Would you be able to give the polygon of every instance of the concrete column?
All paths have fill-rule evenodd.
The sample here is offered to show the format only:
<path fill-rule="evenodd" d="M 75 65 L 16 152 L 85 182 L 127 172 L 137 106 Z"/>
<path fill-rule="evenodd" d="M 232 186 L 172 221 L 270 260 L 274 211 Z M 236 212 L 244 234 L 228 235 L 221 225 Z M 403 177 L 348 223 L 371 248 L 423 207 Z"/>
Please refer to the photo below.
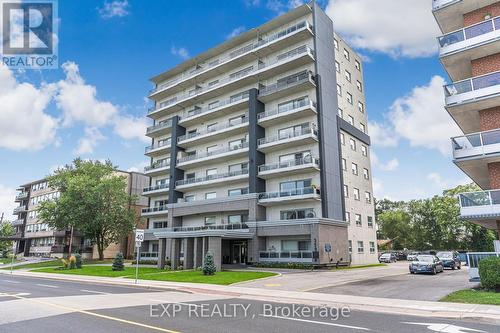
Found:
<path fill-rule="evenodd" d="M 184 242 L 184 269 L 191 269 L 195 268 L 194 263 L 194 247 L 195 239 L 193 238 L 186 238 Z"/>
<path fill-rule="evenodd" d="M 193 265 L 195 269 L 202 266 L 203 262 L 203 239 L 204 238 L 200 237 L 198 238 L 194 238 L 194 245 L 193 243 L 194 251 L 193 249 L 194 260 Z"/>
<path fill-rule="evenodd" d="M 171 242 L 172 246 L 171 255 L 171 269 L 174 270 L 178 268 L 180 263 L 180 246 L 181 240 L 179 239 L 172 239 Z"/>
<path fill-rule="evenodd" d="M 222 241 L 221 237 L 208 237 L 208 251 L 212 252 L 214 263 L 218 271 L 222 270 L 221 269 L 222 258 L 221 253 Z"/>
<path fill-rule="evenodd" d="M 165 268 L 166 248 L 166 243 L 167 243 L 165 238 L 160 238 L 159 241 L 158 246 L 159 244 L 158 255 L 158 261 L 157 266 L 159 269 L 163 269 Z"/>

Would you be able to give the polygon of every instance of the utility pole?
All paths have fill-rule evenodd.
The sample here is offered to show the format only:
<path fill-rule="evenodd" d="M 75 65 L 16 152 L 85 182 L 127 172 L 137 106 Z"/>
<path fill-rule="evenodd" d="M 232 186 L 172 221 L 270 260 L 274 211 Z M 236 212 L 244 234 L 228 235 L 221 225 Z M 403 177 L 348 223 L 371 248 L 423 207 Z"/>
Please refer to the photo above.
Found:
<path fill-rule="evenodd" d="M 0 218 L 0 224 L 2 224 L 3 223 L 4 213 L 3 211 Z"/>

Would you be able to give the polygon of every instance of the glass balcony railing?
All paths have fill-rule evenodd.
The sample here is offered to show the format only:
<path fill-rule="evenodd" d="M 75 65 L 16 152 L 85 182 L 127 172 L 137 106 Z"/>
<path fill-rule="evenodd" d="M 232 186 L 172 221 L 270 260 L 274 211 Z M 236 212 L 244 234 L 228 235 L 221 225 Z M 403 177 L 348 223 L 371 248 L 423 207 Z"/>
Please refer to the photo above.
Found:
<path fill-rule="evenodd" d="M 163 141 L 150 146 L 147 146 L 145 149 L 145 153 L 147 153 L 160 148 L 164 147 L 166 148 L 171 146 L 171 139 L 170 139 Z"/>
<path fill-rule="evenodd" d="M 284 114 L 309 106 L 314 109 L 316 108 L 316 103 L 306 98 L 295 103 L 283 106 L 273 110 L 259 113 L 258 118 L 259 120 L 274 116 L 280 114 Z"/>
<path fill-rule="evenodd" d="M 445 47 L 486 34 L 500 29 L 500 17 L 496 17 L 479 23 L 447 34 L 438 38 L 439 43 L 441 47 Z"/>
<path fill-rule="evenodd" d="M 248 174 L 248 170 L 240 170 L 236 171 L 218 174 L 195 178 L 180 180 L 176 182 L 176 186 L 180 186 L 194 184 L 205 182 L 213 180 L 217 180 L 229 178 Z"/>
<path fill-rule="evenodd" d="M 453 96 L 474 91 L 495 86 L 500 84 L 500 71 L 498 72 L 490 73 L 485 75 L 472 78 L 450 84 L 445 86 L 445 93 L 447 97 Z"/>
<path fill-rule="evenodd" d="M 312 26 L 308 21 L 303 21 L 270 36 L 238 49 L 230 53 L 227 57 L 218 59 L 210 62 L 204 67 L 202 66 L 166 82 L 151 90 L 149 95 L 165 90 L 182 81 L 187 80 L 196 76 L 202 72 L 218 66 L 246 53 L 248 53 L 264 46 L 278 39 L 280 39 L 295 32 L 300 29 L 309 28 L 312 30 Z"/>
<path fill-rule="evenodd" d="M 236 119 L 223 123 L 212 126 L 203 130 L 181 136 L 178 137 L 178 142 L 180 142 L 191 139 L 208 134 L 227 129 L 243 124 L 245 124 L 249 121 L 247 117 L 243 117 L 245 118 L 240 118 Z"/>
<path fill-rule="evenodd" d="M 220 149 L 208 152 L 204 152 L 192 155 L 189 155 L 181 158 L 176 162 L 181 163 L 192 161 L 203 158 L 219 155 L 230 152 L 241 150 L 247 148 L 248 148 L 249 144 L 248 142 L 243 142 L 243 143 L 236 145 L 234 145 Z"/>
<path fill-rule="evenodd" d="M 272 164 L 263 165 L 259 166 L 259 173 L 269 171 L 283 169 L 292 167 L 297 166 L 303 166 L 310 165 L 319 166 L 319 159 L 311 156 L 310 156 L 299 159 Z"/>
<path fill-rule="evenodd" d="M 166 205 L 160 205 L 162 206 L 153 207 L 143 208 L 142 211 L 143 214 L 155 213 L 164 212 L 168 212 L 168 210 Z"/>
<path fill-rule="evenodd" d="M 17 194 L 15 198 L 17 200 L 19 200 L 24 199 L 28 197 L 28 192 L 24 192 Z"/>
<path fill-rule="evenodd" d="M 173 226 L 172 231 L 177 232 L 190 232 L 195 231 L 216 230 L 237 230 L 248 229 L 248 227 L 246 223 L 230 223 L 230 224 L 208 225 L 199 226 L 187 227 L 174 227 Z"/>
<path fill-rule="evenodd" d="M 500 190 L 492 190 L 490 191 L 483 191 L 475 192 L 463 193 L 459 195 L 460 203 L 461 208 L 477 207 L 486 206 L 500 205 Z M 500 214 L 500 206 L 498 211 Z"/>
<path fill-rule="evenodd" d="M 260 251 L 259 254 L 259 258 L 262 259 L 266 260 L 281 259 L 312 259 L 312 252 L 310 251 L 280 251 L 282 252 L 274 251 Z"/>
<path fill-rule="evenodd" d="M 158 131 L 164 129 L 172 127 L 172 120 L 170 119 L 166 121 L 149 127 L 147 129 L 147 134 Z"/>
<path fill-rule="evenodd" d="M 25 206 L 19 206 L 14 209 L 13 214 L 16 214 L 27 211 L 27 207 Z"/>
<path fill-rule="evenodd" d="M 463 0 L 433 0 L 433 10 L 437 10 L 450 4 L 455 3 L 462 1 Z"/>
<path fill-rule="evenodd" d="M 161 163 L 155 163 L 150 166 L 146 166 L 144 169 L 145 172 L 151 171 L 162 168 L 166 168 L 170 167 L 170 163 L 166 163 L 165 162 Z"/>
<path fill-rule="evenodd" d="M 270 137 L 262 138 L 258 140 L 258 144 L 259 146 L 271 143 L 282 141 L 287 141 L 294 138 L 309 134 L 311 134 L 316 137 L 318 133 L 317 128 L 315 124 L 311 124 L 310 126 L 289 132 L 284 133 L 271 136 Z"/>
<path fill-rule="evenodd" d="M 302 74 L 295 76 L 287 80 L 275 83 L 264 87 L 259 90 L 259 95 L 264 96 L 282 90 L 301 84 L 310 80 L 314 81 L 312 72 L 306 72 Z"/>
<path fill-rule="evenodd" d="M 500 129 L 496 129 L 498 130 L 494 130 L 471 134 L 463 136 L 457 137 L 452 138 L 452 144 L 454 156 L 456 158 L 495 153 L 500 153 Z"/>
<path fill-rule="evenodd" d="M 169 183 L 162 183 L 164 184 L 160 184 L 143 188 L 143 193 L 151 192 L 169 188 Z"/>
<path fill-rule="evenodd" d="M 227 105 L 228 105 L 242 101 L 247 101 L 248 99 L 249 94 L 250 93 L 247 92 L 240 94 L 236 97 L 225 100 L 219 101 L 218 103 L 200 108 L 196 108 L 185 112 L 182 118 L 180 119 L 185 120 L 190 118 L 194 118 L 202 114 L 209 113 L 222 108 Z"/>
<path fill-rule="evenodd" d="M 319 190 L 313 187 L 307 187 L 305 188 L 299 188 L 285 191 L 271 192 L 260 193 L 258 197 L 259 200 L 275 199 L 284 198 L 290 198 L 295 196 L 312 195 L 319 195 Z"/>

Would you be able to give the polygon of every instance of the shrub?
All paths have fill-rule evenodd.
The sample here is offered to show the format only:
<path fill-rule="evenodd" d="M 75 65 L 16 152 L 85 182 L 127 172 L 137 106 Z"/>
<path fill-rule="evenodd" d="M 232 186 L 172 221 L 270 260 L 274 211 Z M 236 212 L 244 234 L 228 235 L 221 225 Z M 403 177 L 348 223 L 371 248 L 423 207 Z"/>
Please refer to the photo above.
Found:
<path fill-rule="evenodd" d="M 487 257 L 489 258 L 482 259 L 479 263 L 479 273 L 481 281 L 482 288 L 493 290 L 500 291 L 500 257 Z"/>
<path fill-rule="evenodd" d="M 76 267 L 76 257 L 73 255 L 72 254 L 69 258 L 69 269 L 75 269 Z"/>
<path fill-rule="evenodd" d="M 212 253 L 209 251 L 208 251 L 205 256 L 205 258 L 203 268 L 203 274 L 206 275 L 214 275 L 216 271 L 216 266 L 215 266 Z"/>
<path fill-rule="evenodd" d="M 69 260 L 63 259 L 61 259 L 61 261 L 63 265 L 63 267 L 64 269 L 68 269 L 69 265 Z"/>
<path fill-rule="evenodd" d="M 76 267 L 77 269 L 81 269 L 82 267 L 82 259 L 81 254 L 74 254 L 74 256 L 76 260 Z"/>
<path fill-rule="evenodd" d="M 141 265 L 157 265 L 158 261 L 156 260 L 140 260 L 139 263 Z"/>
<path fill-rule="evenodd" d="M 288 262 L 290 263 L 270 262 L 264 263 L 260 262 L 262 263 L 254 263 L 253 265 L 254 267 L 263 268 L 275 268 L 296 269 L 301 269 L 308 270 L 312 269 L 313 265 L 312 264 L 302 263 L 296 263 Z"/>
<path fill-rule="evenodd" d="M 112 266 L 112 270 L 115 271 L 123 271 L 124 269 L 124 258 L 122 253 L 120 252 L 118 253 L 117 253 L 114 259 Z"/>

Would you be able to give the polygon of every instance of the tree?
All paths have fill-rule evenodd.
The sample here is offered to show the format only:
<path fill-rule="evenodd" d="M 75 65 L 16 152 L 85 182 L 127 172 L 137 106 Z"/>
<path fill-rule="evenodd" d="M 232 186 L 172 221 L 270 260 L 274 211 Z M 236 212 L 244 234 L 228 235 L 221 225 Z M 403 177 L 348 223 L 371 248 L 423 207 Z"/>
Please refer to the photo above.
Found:
<path fill-rule="evenodd" d="M 204 275 L 214 275 L 216 271 L 216 266 L 215 266 L 212 253 L 209 251 L 208 251 L 205 256 L 204 264 L 203 267 L 203 271 Z"/>
<path fill-rule="evenodd" d="M 97 246 L 100 261 L 104 259 L 104 249 L 113 243 L 118 242 L 133 230 L 135 219 L 135 210 L 128 208 L 137 199 L 126 192 L 127 184 L 125 177 L 118 175 L 115 168 L 110 161 L 103 162 L 97 161 L 85 161 L 77 158 L 72 164 L 59 169 L 52 175 L 48 177 L 49 186 L 61 192 L 59 198 L 41 203 L 38 213 L 40 219 L 57 229 L 64 229 L 72 227 L 82 232 L 87 239 Z"/>
<path fill-rule="evenodd" d="M 3 237 L 9 237 L 13 235 L 14 233 L 14 229 L 11 224 L 10 222 L 6 221 L 2 223 L 0 223 L 0 239 Z M 0 255 L 7 253 L 12 249 L 12 241 L 2 240 L 0 240 Z"/>
<path fill-rule="evenodd" d="M 401 210 L 391 210 L 383 212 L 379 216 L 378 222 L 379 230 L 379 239 L 389 239 L 393 240 L 393 249 L 399 249 L 408 248 L 411 243 L 410 237 L 412 236 L 410 220 L 410 216 L 408 213 Z"/>
<path fill-rule="evenodd" d="M 114 259 L 112 266 L 112 270 L 115 271 L 123 271 L 124 269 L 124 258 L 122 253 L 120 252 L 118 253 L 117 253 Z"/>

